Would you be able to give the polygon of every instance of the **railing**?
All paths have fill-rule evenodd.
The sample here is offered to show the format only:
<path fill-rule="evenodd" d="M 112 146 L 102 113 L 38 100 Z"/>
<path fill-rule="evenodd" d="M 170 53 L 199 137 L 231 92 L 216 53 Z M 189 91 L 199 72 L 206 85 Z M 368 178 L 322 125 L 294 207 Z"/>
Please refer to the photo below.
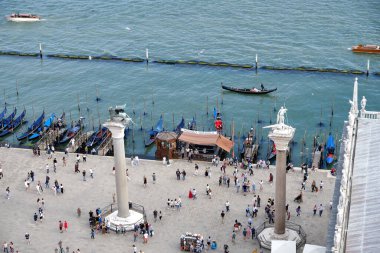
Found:
<path fill-rule="evenodd" d="M 286 221 L 285 224 L 286 228 L 297 232 L 300 238 L 300 240 L 298 241 L 296 241 L 296 248 L 299 249 L 306 244 L 306 240 L 307 236 L 305 232 L 300 225 L 290 222 Z M 260 225 L 260 226 L 256 228 L 256 239 L 258 236 L 264 229 L 274 227 L 274 224 L 267 221 L 266 221 Z M 261 242 L 258 238 L 258 241 L 260 248 L 262 247 Z"/>
<path fill-rule="evenodd" d="M 117 207 L 117 203 L 116 202 L 106 206 L 102 209 L 101 210 L 101 216 L 103 220 L 107 216 L 118 209 Z M 147 221 L 147 218 L 144 206 L 141 205 L 136 203 L 130 202 L 129 203 L 129 209 L 140 213 L 143 214 L 144 221 L 148 222 Z"/>
<path fill-rule="evenodd" d="M 373 119 L 380 119 L 380 112 L 370 111 L 361 111 L 360 113 L 360 117 L 362 118 Z"/>

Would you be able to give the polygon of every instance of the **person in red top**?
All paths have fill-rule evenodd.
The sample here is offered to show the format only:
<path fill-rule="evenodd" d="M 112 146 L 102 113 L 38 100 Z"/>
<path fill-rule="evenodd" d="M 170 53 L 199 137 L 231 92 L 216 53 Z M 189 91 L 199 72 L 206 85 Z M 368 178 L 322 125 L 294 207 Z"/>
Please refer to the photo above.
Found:
<path fill-rule="evenodd" d="M 68 228 L 68 222 L 65 220 L 63 225 L 65 230 L 66 232 Z"/>

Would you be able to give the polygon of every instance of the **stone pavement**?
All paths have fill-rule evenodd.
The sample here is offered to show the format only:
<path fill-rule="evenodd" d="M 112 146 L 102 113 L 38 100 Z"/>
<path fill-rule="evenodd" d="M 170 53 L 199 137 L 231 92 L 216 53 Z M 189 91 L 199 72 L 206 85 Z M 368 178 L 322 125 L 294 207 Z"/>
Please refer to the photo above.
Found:
<path fill-rule="evenodd" d="M 0 181 L 0 243 L 13 241 L 16 250 L 23 253 L 35 253 L 53 252 L 61 239 L 64 247 L 69 246 L 71 252 L 79 248 L 81 252 L 97 253 L 104 252 L 133 252 L 133 236 L 131 232 L 124 235 L 96 233 L 95 240 L 90 239 L 90 231 L 88 221 L 88 212 L 112 203 L 112 197 L 115 191 L 113 169 L 113 157 L 87 156 L 87 163 L 80 162 L 79 169 L 87 171 L 87 181 L 83 181 L 81 173 L 74 173 L 75 154 L 69 154 L 66 168 L 62 163 L 62 153 L 56 153 L 58 164 L 57 173 L 53 172 L 53 160 L 48 160 L 45 154 L 40 157 L 34 157 L 31 150 L 0 148 L 0 162 L 5 176 Z M 211 163 L 199 162 L 200 172 L 198 176 L 193 175 L 195 162 L 191 163 L 184 160 L 175 160 L 171 166 L 165 166 L 159 161 L 140 160 L 140 166 L 132 166 L 128 158 L 127 165 L 130 178 L 129 185 L 129 195 L 132 202 L 144 205 L 150 223 L 152 223 L 155 234 L 146 245 L 140 236 L 136 244 L 138 250 L 142 249 L 146 253 L 164 252 L 169 253 L 180 252 L 179 239 L 181 234 L 187 232 L 202 234 L 206 240 L 209 236 L 218 243 L 218 249 L 210 252 L 223 252 L 223 245 L 228 244 L 232 253 L 250 253 L 259 246 L 256 240 L 243 240 L 241 232 L 238 233 L 236 243 L 231 243 L 231 235 L 235 218 L 246 226 L 245 210 L 248 204 L 253 205 L 254 193 L 249 193 L 245 196 L 241 191 L 237 194 L 232 177 L 229 188 L 218 185 L 218 179 L 221 173 L 219 168 L 212 167 L 212 178 L 205 178 L 204 171 L 206 166 L 211 166 Z M 299 205 L 292 200 L 299 194 L 303 175 L 300 171 L 287 173 L 287 195 L 292 222 L 302 225 L 307 235 L 307 244 L 325 245 L 327 227 L 330 214 L 328 206 L 332 195 L 335 179 L 327 176 L 327 171 L 311 172 L 304 195 L 304 201 L 301 205 L 302 213 L 300 217 L 296 217 L 295 209 Z M 268 182 L 270 172 L 275 173 L 275 168 L 271 166 L 270 170 L 254 169 L 254 176 L 250 177 L 256 184 L 256 194 L 260 195 L 262 204 L 257 217 L 253 222 L 255 227 L 259 226 L 265 219 L 264 207 L 269 197 L 274 197 L 275 181 L 271 186 Z M 43 195 L 38 195 L 35 185 L 39 179 L 44 188 L 46 172 L 45 166 L 48 162 L 50 169 L 51 186 L 56 178 L 64 186 L 64 194 L 55 196 L 51 189 L 44 189 Z M 44 198 L 46 207 L 44 221 L 36 224 L 33 220 L 33 214 L 38 211 L 37 198 Z M 167 198 L 174 199 L 181 196 L 183 208 L 179 211 L 167 209 Z M 35 181 L 27 192 L 25 191 L 24 182 L 30 169 L 35 172 Z M 320 179 L 324 181 L 324 191 L 311 194 L 310 186 L 314 178 L 319 186 Z M 321 203 L 326 207 L 322 217 L 312 215 L 313 205 Z M 175 172 L 177 168 L 187 172 L 186 181 L 176 180 Z M 69 225 L 68 232 L 60 233 L 57 223 L 66 219 Z M 230 211 L 226 215 L 224 224 L 221 223 L 220 212 L 225 209 L 227 199 L 230 203 Z M 153 209 L 164 212 L 162 221 L 153 222 Z M 196 188 L 198 195 L 198 200 L 187 199 L 189 188 Z M 208 183 L 212 190 L 212 199 L 209 199 L 205 192 Z M 8 185 L 12 196 L 9 200 L 5 198 L 5 190 Z M 31 237 L 31 244 L 27 245 L 24 235 L 27 231 Z M 152 172 L 157 174 L 157 184 L 152 184 Z M 264 180 L 264 190 L 260 193 L 259 180 Z M 144 189 L 143 184 L 144 174 L 148 179 L 148 186 Z M 82 216 L 78 219 L 76 211 L 79 206 L 82 210 Z M 89 168 L 94 169 L 94 180 L 89 177 Z M 231 177 L 234 168 L 230 166 L 226 171 Z"/>

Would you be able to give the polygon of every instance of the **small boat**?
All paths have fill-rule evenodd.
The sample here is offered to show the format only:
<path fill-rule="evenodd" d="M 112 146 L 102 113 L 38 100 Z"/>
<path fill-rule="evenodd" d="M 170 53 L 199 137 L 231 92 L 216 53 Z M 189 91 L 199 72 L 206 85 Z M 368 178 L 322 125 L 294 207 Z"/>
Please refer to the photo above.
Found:
<path fill-rule="evenodd" d="M 72 139 L 80 130 L 82 126 L 82 118 L 80 118 L 74 127 L 68 128 L 64 135 L 59 142 L 61 144 L 62 144 Z"/>
<path fill-rule="evenodd" d="M 107 135 L 109 131 L 108 128 L 104 127 L 100 127 L 100 129 L 92 134 L 89 138 L 86 144 L 87 147 L 91 147 L 95 146 L 101 142 Z"/>
<path fill-rule="evenodd" d="M 261 88 L 263 89 L 258 89 L 254 87 L 252 88 L 238 88 L 226 86 L 222 84 L 222 88 L 226 90 L 228 90 L 234 92 L 246 94 L 250 94 L 257 95 L 267 94 L 273 92 L 277 90 L 277 88 L 271 89 L 265 89 L 263 85 Z"/>
<path fill-rule="evenodd" d="M 181 132 L 181 129 L 185 127 L 185 121 L 183 117 L 182 118 L 180 122 L 174 130 L 174 132 L 178 133 L 177 134 Z"/>
<path fill-rule="evenodd" d="M 157 134 L 163 131 L 163 119 L 161 114 L 160 118 L 157 123 L 155 128 L 151 130 L 148 132 L 148 136 L 144 141 L 145 147 L 147 147 L 154 143 L 154 142 L 156 138 Z"/>
<path fill-rule="evenodd" d="M 24 108 L 24 111 L 14 120 L 8 125 L 8 127 L 1 132 L 0 133 L 0 137 L 2 137 L 8 134 L 13 133 L 15 129 L 16 129 L 24 123 L 24 119 L 26 114 L 26 110 Z"/>
<path fill-rule="evenodd" d="M 35 132 L 29 136 L 28 135 L 28 140 L 34 140 L 40 137 L 42 137 L 43 133 L 47 132 L 53 125 L 54 120 L 55 116 L 55 115 L 53 112 L 50 117 L 44 122 L 42 130 L 40 127 L 37 132 Z"/>
<path fill-rule="evenodd" d="M 38 130 L 42 124 L 44 119 L 45 115 L 44 111 L 43 111 L 40 117 L 32 123 L 33 124 L 29 126 L 26 132 L 25 132 L 21 135 L 17 137 L 17 141 L 18 140 L 20 141 L 25 139 L 32 134 Z"/>
<path fill-rule="evenodd" d="M 25 13 L 24 14 L 20 13 L 12 13 L 11 15 L 5 17 L 8 21 L 19 22 L 33 22 L 40 21 L 41 19 L 41 17 L 37 15 L 33 14 Z"/>
<path fill-rule="evenodd" d="M 330 133 L 326 144 L 326 151 L 327 149 L 326 156 L 326 163 L 329 165 L 333 163 L 335 159 L 334 155 L 335 149 L 335 145 L 333 136 Z"/>
<path fill-rule="evenodd" d="M 6 129 L 9 124 L 11 123 L 15 116 L 17 112 L 17 110 L 15 107 L 14 110 L 8 117 L 2 119 L 0 130 L 2 130 Z"/>
<path fill-rule="evenodd" d="M 1 123 L 7 111 L 7 107 L 5 106 L 4 110 L 0 113 L 0 121 Z"/>
<path fill-rule="evenodd" d="M 364 45 L 358 44 L 360 45 L 354 46 L 351 48 L 352 52 L 357 53 L 365 53 L 376 54 L 380 54 L 380 46 L 378 45 Z"/>

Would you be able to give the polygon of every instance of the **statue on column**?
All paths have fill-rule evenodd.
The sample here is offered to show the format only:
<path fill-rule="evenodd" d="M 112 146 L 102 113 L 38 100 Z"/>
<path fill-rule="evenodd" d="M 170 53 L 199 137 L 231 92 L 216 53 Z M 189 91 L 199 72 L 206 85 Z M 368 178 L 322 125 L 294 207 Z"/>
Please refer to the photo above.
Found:
<path fill-rule="evenodd" d="M 282 124 L 282 125 L 286 123 L 284 123 L 285 119 L 285 116 L 287 109 L 282 106 L 281 107 L 278 112 L 277 119 L 277 124 Z"/>

